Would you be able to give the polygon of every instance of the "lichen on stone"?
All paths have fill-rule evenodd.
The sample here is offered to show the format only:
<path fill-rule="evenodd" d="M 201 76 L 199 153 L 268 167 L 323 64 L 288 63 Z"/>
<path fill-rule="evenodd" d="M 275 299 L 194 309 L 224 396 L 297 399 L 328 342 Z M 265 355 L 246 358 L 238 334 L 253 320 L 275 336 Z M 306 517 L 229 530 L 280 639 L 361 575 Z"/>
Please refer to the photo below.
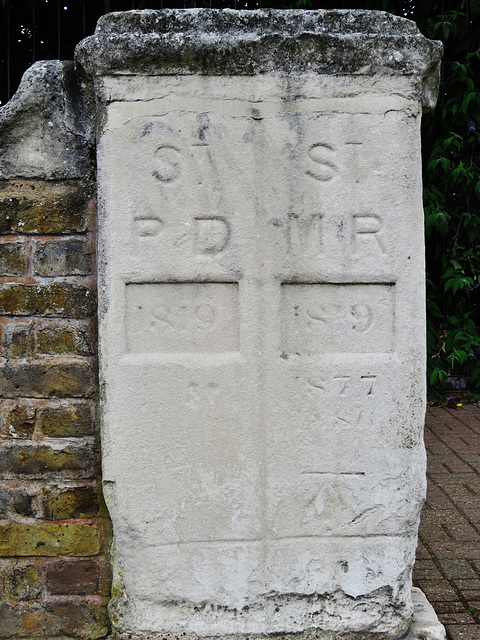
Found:
<path fill-rule="evenodd" d="M 168 9 L 159 11 L 149 10 L 110 13 L 99 20 L 95 34 L 85 39 L 77 46 L 75 54 L 77 65 L 90 75 L 132 74 L 181 75 L 196 73 L 206 75 L 252 75 L 271 72 L 288 74 L 309 72 L 331 75 L 369 75 L 377 74 L 418 76 L 424 87 L 424 101 L 429 108 L 436 93 L 442 44 L 423 37 L 414 22 L 379 11 L 331 10 L 264 10 L 245 11 L 201 9 L 176 10 Z"/>

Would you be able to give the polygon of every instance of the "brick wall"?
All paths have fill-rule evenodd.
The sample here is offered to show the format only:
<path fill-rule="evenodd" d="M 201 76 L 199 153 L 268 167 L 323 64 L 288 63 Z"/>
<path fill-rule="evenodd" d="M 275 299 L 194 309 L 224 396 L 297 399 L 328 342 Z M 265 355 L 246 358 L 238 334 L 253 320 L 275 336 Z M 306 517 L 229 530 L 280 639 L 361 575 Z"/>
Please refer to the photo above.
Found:
<path fill-rule="evenodd" d="M 76 180 L 53 181 L 16 179 L 0 181 L 0 337 L 1 345 L 0 410 L 0 638 L 98 638 L 108 634 L 107 600 L 110 588 L 106 553 L 110 532 L 108 516 L 101 498 L 96 367 L 96 283 L 94 252 L 95 204 L 92 185 Z"/>

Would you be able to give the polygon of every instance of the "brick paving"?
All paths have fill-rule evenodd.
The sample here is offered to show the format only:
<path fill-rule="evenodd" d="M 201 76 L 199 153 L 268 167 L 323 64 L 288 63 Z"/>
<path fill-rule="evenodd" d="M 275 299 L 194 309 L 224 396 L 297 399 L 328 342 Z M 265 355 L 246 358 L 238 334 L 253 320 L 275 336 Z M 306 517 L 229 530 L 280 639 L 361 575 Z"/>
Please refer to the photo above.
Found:
<path fill-rule="evenodd" d="M 427 473 L 428 481 L 427 500 L 422 513 L 416 564 L 414 570 L 414 584 L 423 590 L 446 628 L 448 640 L 480 640 L 480 407 L 472 404 L 453 409 L 435 407 L 429 408 L 426 419 L 425 440 L 427 451 Z"/>

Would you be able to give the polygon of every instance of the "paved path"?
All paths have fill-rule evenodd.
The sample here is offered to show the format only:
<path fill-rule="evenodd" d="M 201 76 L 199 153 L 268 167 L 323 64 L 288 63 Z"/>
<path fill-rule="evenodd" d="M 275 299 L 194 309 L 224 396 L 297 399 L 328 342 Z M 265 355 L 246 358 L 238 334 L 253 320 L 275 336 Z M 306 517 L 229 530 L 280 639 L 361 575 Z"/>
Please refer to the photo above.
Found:
<path fill-rule="evenodd" d="M 430 408 L 427 413 L 425 436 L 428 459 L 428 484 L 427 501 L 422 513 L 419 544 L 414 572 L 414 584 L 423 590 L 435 609 L 441 622 L 446 626 L 448 640 L 480 640 L 480 406 L 465 405 L 456 409 Z"/>

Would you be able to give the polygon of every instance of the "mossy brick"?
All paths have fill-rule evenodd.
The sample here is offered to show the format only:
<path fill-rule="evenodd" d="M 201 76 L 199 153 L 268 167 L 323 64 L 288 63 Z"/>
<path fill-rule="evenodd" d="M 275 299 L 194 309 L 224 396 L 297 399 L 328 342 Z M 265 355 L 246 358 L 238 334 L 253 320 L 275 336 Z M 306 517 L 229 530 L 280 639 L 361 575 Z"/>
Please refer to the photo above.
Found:
<path fill-rule="evenodd" d="M 60 637 L 84 638 L 91 640 L 104 637 L 108 634 L 110 626 L 106 607 L 101 604 L 93 604 L 81 601 L 70 602 L 32 603 L 22 603 L 15 606 L 9 604 L 0 607 L 0 638 L 49 638 Z"/>
<path fill-rule="evenodd" d="M 79 318 L 93 317 L 96 310 L 96 292 L 87 287 L 70 283 L 60 283 L 56 282 L 48 285 L 32 285 L 12 283 L 0 285 L 0 314 L 7 316 L 33 316 Z"/>
<path fill-rule="evenodd" d="M 0 518 L 4 518 L 7 516 L 9 508 L 9 494 L 5 491 L 1 490 L 0 493 Z"/>
<path fill-rule="evenodd" d="M 70 354 L 84 356 L 92 355 L 93 351 L 91 337 L 86 329 L 73 326 L 65 326 L 63 327 L 45 327 L 37 330 L 37 353 L 42 354 L 51 355 Z"/>
<path fill-rule="evenodd" d="M 56 240 L 37 242 L 33 258 L 33 270 L 36 275 L 47 277 L 53 277 L 75 275 L 88 275 L 92 273 L 93 263 L 92 251 L 87 238 L 80 239 Z"/>
<path fill-rule="evenodd" d="M 80 523 L 57 524 L 53 523 L 41 523 L 32 525 L 18 524 L 0 526 L 0 557 L 33 557 L 37 556 L 52 557 L 62 556 L 75 557 L 85 557 L 97 555 L 101 549 L 99 530 L 96 524 Z"/>
<path fill-rule="evenodd" d="M 7 234 L 19 233 L 26 234 L 61 234 L 83 232 L 87 227 L 89 219 L 88 204 L 88 190 L 78 181 L 49 182 L 45 181 L 26 180 L 24 181 L 0 181 L 0 234 Z"/>
<path fill-rule="evenodd" d="M 56 520 L 72 518 L 87 518 L 97 516 L 100 507 L 97 493 L 93 487 L 79 487 L 64 489 L 59 489 L 55 487 L 43 490 L 43 501 L 45 517 L 50 520 Z"/>
<path fill-rule="evenodd" d="M 58 473 L 79 475 L 84 478 L 92 478 L 93 470 L 93 453 L 90 447 L 78 447 L 70 446 L 60 449 L 56 449 L 43 445 L 33 445 L 29 446 L 21 446 L 7 447 L 0 451 L 0 473 L 7 477 L 14 477 L 18 475 L 41 477 L 46 474 Z"/>
<path fill-rule="evenodd" d="M 40 417 L 40 429 L 45 436 L 52 437 L 76 437 L 94 434 L 94 425 L 92 412 L 89 403 L 76 403 L 69 406 L 48 407 L 43 410 Z"/>
<path fill-rule="evenodd" d="M 40 596 L 42 588 L 40 581 L 40 577 L 38 569 L 32 565 L 29 565 L 15 568 L 12 573 L 12 592 L 15 597 L 21 600 L 29 600 L 37 598 Z"/>
<path fill-rule="evenodd" d="M 38 362 L 18 363 L 12 361 L 0 366 L 0 397 L 7 398 L 25 397 L 40 398 L 89 397 L 94 393 L 96 382 L 94 365 L 92 361 L 58 362 L 49 362 L 42 361 Z"/>
<path fill-rule="evenodd" d="M 26 517 L 32 517 L 35 513 L 33 506 L 33 497 L 24 491 L 18 490 L 13 493 L 13 506 L 16 513 Z"/>
<path fill-rule="evenodd" d="M 0 245 L 0 276 L 26 276 L 28 268 L 28 256 L 26 244 L 23 242 L 2 242 Z"/>
<path fill-rule="evenodd" d="M 34 431 L 36 419 L 36 408 L 29 405 L 17 405 L 16 407 L 6 410 L 5 419 L 5 425 L 7 432 L 12 438 L 31 439 Z"/>
<path fill-rule="evenodd" d="M 10 323 L 5 326 L 3 341 L 3 355 L 8 358 L 25 357 L 33 353 L 33 323 Z"/>
<path fill-rule="evenodd" d="M 45 571 L 47 589 L 51 595 L 80 595 L 95 594 L 99 593 L 100 579 L 97 563 L 93 558 L 88 560 L 63 562 L 56 562 L 47 567 Z"/>

